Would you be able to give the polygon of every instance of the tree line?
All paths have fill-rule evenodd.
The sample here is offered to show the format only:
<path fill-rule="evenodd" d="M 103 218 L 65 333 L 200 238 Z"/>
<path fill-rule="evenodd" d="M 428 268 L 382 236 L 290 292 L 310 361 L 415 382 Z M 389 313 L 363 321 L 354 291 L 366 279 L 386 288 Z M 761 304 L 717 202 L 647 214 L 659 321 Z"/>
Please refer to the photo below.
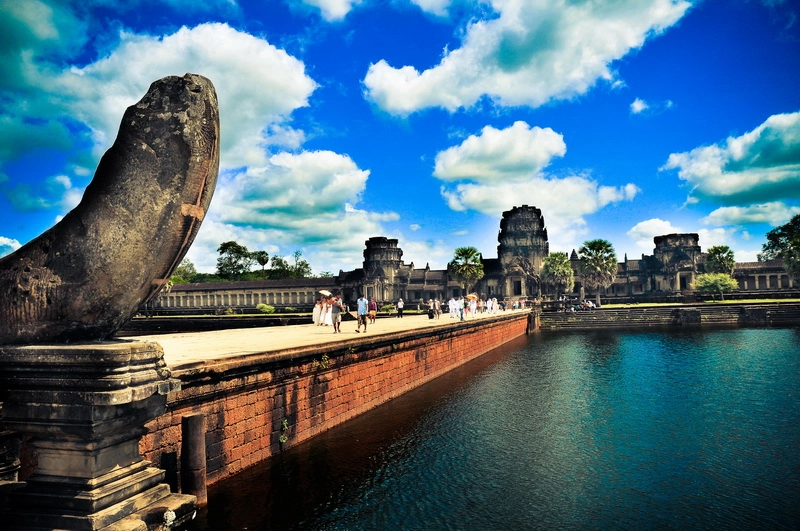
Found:
<path fill-rule="evenodd" d="M 282 256 L 276 255 L 270 257 L 266 251 L 260 250 L 251 252 L 245 246 L 233 241 L 221 243 L 218 249 L 217 268 L 215 273 L 211 274 L 197 272 L 193 263 L 189 259 L 184 259 L 175 270 L 170 280 L 173 284 L 230 281 L 277 279 L 308 278 L 312 277 L 312 270 L 310 264 L 302 258 L 302 254 L 299 250 L 294 252 L 291 262 Z M 331 272 L 321 272 L 318 277 L 332 277 Z M 255 265 L 261 266 L 254 270 Z"/>
<path fill-rule="evenodd" d="M 184 259 L 174 272 L 170 280 L 174 283 L 300 278 L 312 278 L 311 266 L 298 250 L 293 253 L 292 262 L 279 255 L 270 257 L 266 251 L 251 251 L 233 240 L 219 245 L 216 274 L 198 273 L 190 260 Z M 579 272 L 584 288 L 594 291 L 599 305 L 600 290 L 611 286 L 616 276 L 618 260 L 612 244 L 603 238 L 585 241 L 578 250 Z M 738 284 L 733 277 L 735 262 L 734 252 L 726 245 L 711 246 L 706 252 L 704 273 L 697 276 L 692 288 L 702 293 L 723 295 L 738 288 Z M 759 261 L 782 259 L 788 273 L 796 280 L 800 281 L 800 213 L 787 223 L 766 233 L 767 240 L 758 256 Z M 557 297 L 564 293 L 571 293 L 575 283 L 574 272 L 567 253 L 555 252 L 545 257 L 541 270 L 538 274 L 526 259 L 520 258 L 519 268 L 533 279 L 547 283 L 555 292 Z M 459 281 L 467 292 L 484 276 L 481 253 L 474 247 L 458 247 L 447 267 L 449 275 Z M 319 273 L 318 277 L 332 277 L 331 272 Z M 261 269 L 252 270 L 257 263 Z"/>
<path fill-rule="evenodd" d="M 600 290 L 611 286 L 616 276 L 618 261 L 612 244 L 603 238 L 585 241 L 578 251 L 579 264 L 578 271 L 584 287 L 596 293 L 596 304 L 600 306 Z M 725 245 L 711 246 L 705 254 L 705 272 L 697 276 L 691 288 L 701 293 L 717 295 L 723 300 L 724 294 L 738 289 L 738 283 L 733 277 L 736 262 L 733 250 Z M 767 242 L 762 245 L 762 251 L 758 256 L 759 261 L 782 259 L 789 276 L 800 282 L 800 213 L 787 223 L 766 233 Z M 571 293 L 575 283 L 575 272 L 566 253 L 554 252 L 545 257 L 539 275 L 524 258 L 518 265 L 525 274 L 550 286 L 555 292 L 557 298 L 563 293 Z M 448 273 L 460 282 L 467 292 L 484 276 L 480 253 L 473 247 L 462 247 L 455 250 L 454 258 L 448 265 Z"/>

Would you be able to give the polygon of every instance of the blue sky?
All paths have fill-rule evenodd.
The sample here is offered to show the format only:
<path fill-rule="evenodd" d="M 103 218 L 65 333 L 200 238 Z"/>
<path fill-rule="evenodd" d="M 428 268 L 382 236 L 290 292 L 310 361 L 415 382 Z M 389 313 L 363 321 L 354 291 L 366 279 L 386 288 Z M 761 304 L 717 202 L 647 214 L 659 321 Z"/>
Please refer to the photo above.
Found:
<path fill-rule="evenodd" d="M 588 239 L 605 238 L 614 245 L 619 259 L 653 253 L 653 236 L 677 232 L 698 232 L 701 246 L 729 245 L 739 261 L 754 261 L 768 231 L 800 211 L 800 5 L 788 0 L 629 1 L 487 0 L 0 0 L 0 255 L 7 254 L 49 228 L 78 203 L 100 157 L 113 142 L 124 109 L 139 100 L 154 79 L 191 72 L 207 76 L 215 84 L 220 102 L 222 146 L 220 175 L 214 200 L 188 256 L 200 271 L 214 272 L 219 244 L 230 240 L 288 258 L 299 249 L 315 273 L 360 267 L 365 240 L 375 235 L 398 238 L 405 263 L 443 269 L 458 246 L 475 246 L 488 258 L 495 257 L 501 212 L 526 203 L 543 209 L 552 251 L 571 251 Z"/>

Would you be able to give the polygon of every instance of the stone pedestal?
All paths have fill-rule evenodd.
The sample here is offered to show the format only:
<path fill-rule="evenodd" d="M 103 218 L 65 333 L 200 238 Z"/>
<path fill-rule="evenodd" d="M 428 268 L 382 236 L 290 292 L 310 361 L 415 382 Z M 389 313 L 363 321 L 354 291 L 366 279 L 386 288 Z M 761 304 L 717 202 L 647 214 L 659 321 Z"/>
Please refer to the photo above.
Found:
<path fill-rule="evenodd" d="M 142 459 L 139 453 L 139 441 L 145 431 L 144 424 L 164 412 L 167 392 L 179 389 L 179 381 L 172 379 L 163 359 L 163 351 L 158 343 L 115 341 L 70 345 L 45 345 L 0 347 L 0 389 L 4 390 L 3 423 L 9 429 L 25 435 L 36 449 L 38 465 L 33 475 L 26 479 L 26 486 L 11 494 L 11 509 L 1 516 L 5 528 L 22 529 L 170 529 L 180 526 L 194 515 L 195 497 L 170 493 L 169 486 L 163 483 L 164 472 Z"/>

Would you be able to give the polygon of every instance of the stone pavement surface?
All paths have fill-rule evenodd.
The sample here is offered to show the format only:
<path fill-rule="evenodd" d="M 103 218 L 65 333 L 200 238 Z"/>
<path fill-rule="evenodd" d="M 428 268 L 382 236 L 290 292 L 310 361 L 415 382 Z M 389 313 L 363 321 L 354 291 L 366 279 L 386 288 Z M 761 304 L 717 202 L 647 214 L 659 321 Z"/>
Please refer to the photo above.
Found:
<path fill-rule="evenodd" d="M 236 329 L 200 332 L 146 335 L 125 337 L 126 340 L 151 341 L 159 343 L 163 347 L 166 364 L 174 370 L 211 360 L 219 360 L 253 354 L 261 354 L 286 349 L 358 339 L 360 337 L 393 333 L 416 329 L 444 326 L 457 323 L 457 319 L 451 319 L 447 313 L 443 313 L 440 319 L 429 319 L 427 315 L 406 314 L 403 318 L 391 317 L 379 317 L 375 324 L 368 325 L 366 334 L 355 332 L 357 321 L 351 320 L 341 322 L 341 333 L 333 334 L 331 326 L 317 326 L 310 322 L 306 325 L 277 326 L 245 329 Z M 474 319 L 492 317 L 502 314 L 529 310 L 508 310 L 504 312 L 478 314 Z"/>

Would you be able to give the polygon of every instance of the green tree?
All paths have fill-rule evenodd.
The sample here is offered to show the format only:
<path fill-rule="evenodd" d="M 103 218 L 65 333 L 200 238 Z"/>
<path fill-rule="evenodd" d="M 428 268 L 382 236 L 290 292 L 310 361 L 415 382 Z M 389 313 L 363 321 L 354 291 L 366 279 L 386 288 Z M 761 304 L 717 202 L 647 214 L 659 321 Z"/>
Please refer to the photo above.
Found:
<path fill-rule="evenodd" d="M 611 286 L 616 275 L 617 267 L 617 260 L 614 248 L 611 243 L 603 239 L 588 240 L 579 248 L 578 252 L 581 260 L 580 265 L 580 271 L 583 282 L 587 288 L 596 290 L 596 305 L 600 307 L 600 288 L 607 288 Z"/>
<path fill-rule="evenodd" d="M 268 272 L 268 277 L 271 279 L 279 279 L 292 278 L 292 269 L 287 260 L 281 256 L 274 255 L 271 260 L 270 268 Z"/>
<path fill-rule="evenodd" d="M 567 253 L 554 252 L 546 256 L 543 262 L 541 273 L 541 277 L 549 284 L 555 288 L 557 298 L 562 292 L 571 292 L 574 286 L 574 273 L 570 263 Z"/>
<path fill-rule="evenodd" d="M 772 259 L 782 259 L 787 272 L 796 280 L 800 280 L 800 213 L 791 218 L 789 222 L 770 231 L 766 234 L 767 242 L 762 245 L 762 251 L 758 256 L 758 261 L 764 261 Z"/>
<path fill-rule="evenodd" d="M 738 289 L 738 283 L 729 274 L 723 273 L 705 273 L 697 276 L 691 288 L 703 293 L 715 295 L 716 293 L 720 294 L 721 300 L 724 300 L 724 293 L 733 291 Z"/>
<path fill-rule="evenodd" d="M 170 279 L 173 284 L 189 283 L 194 282 L 198 274 L 194 265 L 188 258 L 184 258 L 181 262 L 175 269 Z"/>
<path fill-rule="evenodd" d="M 241 245 L 234 241 L 229 241 L 221 244 L 217 250 L 220 255 L 217 261 L 217 274 L 221 277 L 230 280 L 234 279 L 250 271 L 250 269 L 255 262 L 253 256 L 245 246 Z"/>
<path fill-rule="evenodd" d="M 294 265 L 292 273 L 292 278 L 307 278 L 311 276 L 312 272 L 311 266 L 305 259 L 301 259 L 302 255 L 301 251 L 297 250 L 293 253 L 294 261 Z"/>
<path fill-rule="evenodd" d="M 722 245 L 718 246 L 713 246 L 708 249 L 705 261 L 705 268 L 707 273 L 724 273 L 729 275 L 733 274 L 735 263 L 734 252 L 727 246 Z"/>
<path fill-rule="evenodd" d="M 475 247 L 460 247 L 455 250 L 453 259 L 448 265 L 448 272 L 463 285 L 465 292 L 468 292 L 473 285 L 484 276 L 483 265 L 480 254 Z"/>
<path fill-rule="evenodd" d="M 262 272 L 266 267 L 269 262 L 269 254 L 265 251 L 261 250 L 259 251 L 255 251 L 252 253 L 252 257 L 258 264 L 262 266 Z"/>

